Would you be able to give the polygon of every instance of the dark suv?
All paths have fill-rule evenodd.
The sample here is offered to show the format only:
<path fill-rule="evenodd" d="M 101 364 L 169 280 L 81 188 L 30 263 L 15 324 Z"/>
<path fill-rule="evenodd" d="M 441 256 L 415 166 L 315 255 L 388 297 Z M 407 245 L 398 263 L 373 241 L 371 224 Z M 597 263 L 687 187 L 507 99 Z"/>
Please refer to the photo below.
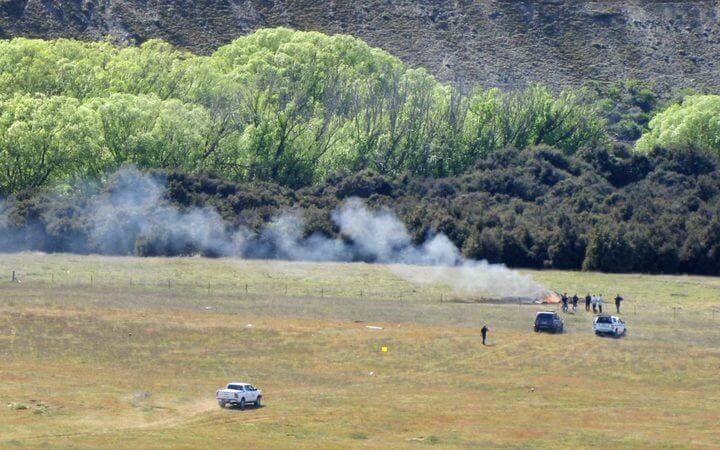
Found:
<path fill-rule="evenodd" d="M 542 312 L 538 312 L 535 319 L 534 330 L 535 332 L 544 331 L 549 331 L 555 333 L 562 333 L 564 328 L 564 322 L 556 312 L 550 311 L 544 311 Z"/>

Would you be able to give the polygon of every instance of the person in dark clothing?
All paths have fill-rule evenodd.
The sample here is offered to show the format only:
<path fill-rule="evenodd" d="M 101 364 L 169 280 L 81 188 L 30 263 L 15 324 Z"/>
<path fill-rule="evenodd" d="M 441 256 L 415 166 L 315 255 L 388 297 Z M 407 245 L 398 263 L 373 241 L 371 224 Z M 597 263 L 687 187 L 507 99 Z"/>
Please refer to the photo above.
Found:
<path fill-rule="evenodd" d="M 621 302 L 624 300 L 618 293 L 617 295 L 614 300 L 615 300 L 616 309 L 618 314 L 620 313 Z"/>
<path fill-rule="evenodd" d="M 576 292 L 572 298 L 572 306 L 574 313 L 577 309 L 577 307 L 579 300 L 577 293 Z"/>
<path fill-rule="evenodd" d="M 482 337 L 482 341 L 483 345 L 486 345 L 486 340 L 488 329 L 487 325 L 484 325 L 481 330 Z"/>
<path fill-rule="evenodd" d="M 585 307 L 586 311 L 590 311 L 591 295 L 588 293 L 585 298 Z"/>
<path fill-rule="evenodd" d="M 561 297 L 562 305 L 562 310 L 563 312 L 567 312 L 568 310 L 568 297 L 566 293 L 563 293 Z"/>

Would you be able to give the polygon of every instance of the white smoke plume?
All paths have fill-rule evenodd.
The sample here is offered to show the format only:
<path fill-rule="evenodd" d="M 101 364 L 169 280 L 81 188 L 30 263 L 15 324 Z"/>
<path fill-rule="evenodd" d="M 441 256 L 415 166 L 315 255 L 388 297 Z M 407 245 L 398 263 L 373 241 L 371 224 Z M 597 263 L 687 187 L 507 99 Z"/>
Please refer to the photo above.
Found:
<path fill-rule="evenodd" d="M 443 233 L 432 236 L 420 245 L 414 245 L 406 226 L 389 209 L 371 210 L 359 199 L 353 197 L 332 213 L 332 219 L 339 229 L 341 237 L 333 239 L 317 234 L 306 236 L 302 217 L 296 212 L 287 212 L 273 219 L 259 232 L 229 227 L 215 209 L 193 207 L 181 210 L 164 199 L 165 186 L 134 168 L 123 168 L 112 177 L 107 191 L 89 201 L 83 214 L 86 218 L 90 251 L 106 254 L 190 254 L 197 253 L 240 258 L 270 258 L 309 261 L 366 261 L 392 264 L 392 271 L 414 283 L 444 283 L 459 291 L 478 292 L 488 295 L 538 298 L 546 290 L 530 278 L 499 264 L 464 259 L 459 250 Z M 4 205 L 0 202 L 0 231 L 5 220 Z M 430 266 L 420 270 L 412 269 L 409 265 Z"/>
<path fill-rule="evenodd" d="M 159 246 L 157 252 L 167 251 L 178 252 L 202 252 L 225 256 L 231 256 L 237 254 L 238 243 L 235 236 L 227 233 L 225 224 L 216 210 L 209 208 L 192 208 L 187 211 L 181 211 L 163 200 L 164 187 L 150 177 L 133 168 L 123 168 L 113 178 L 113 183 L 108 193 L 93 199 L 90 203 L 86 214 L 89 218 L 89 235 L 92 247 L 100 253 L 121 254 L 132 254 L 137 250 L 136 246 L 144 244 Z"/>

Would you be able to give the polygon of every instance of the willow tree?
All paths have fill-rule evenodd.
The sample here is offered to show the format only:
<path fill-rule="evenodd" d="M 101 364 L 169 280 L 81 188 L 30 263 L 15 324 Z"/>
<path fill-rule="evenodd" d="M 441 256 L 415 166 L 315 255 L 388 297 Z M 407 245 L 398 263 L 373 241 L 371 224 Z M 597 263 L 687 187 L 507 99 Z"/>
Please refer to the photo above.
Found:
<path fill-rule="evenodd" d="M 86 108 L 97 114 L 99 142 L 103 150 L 96 156 L 107 168 L 113 169 L 129 162 L 141 167 L 152 168 L 179 169 L 191 171 L 201 165 L 205 147 L 210 118 L 206 110 L 198 105 L 186 104 L 176 99 L 163 100 L 154 95 L 113 94 L 107 97 L 93 99 L 85 104 Z"/>
<path fill-rule="evenodd" d="M 658 146 L 668 147 L 693 146 L 720 155 L 720 95 L 693 95 L 685 98 L 682 103 L 673 105 L 654 117 L 649 124 L 649 131 L 645 132 L 636 145 L 637 150 L 647 152 Z"/>
<path fill-rule="evenodd" d="M 0 192 L 5 194 L 28 188 L 39 187 L 55 180 L 64 181 L 77 176 L 83 176 L 98 169 L 94 164 L 99 153 L 98 142 L 101 141 L 96 116 L 76 99 L 62 96 L 47 97 L 43 95 L 17 94 L 0 103 Z"/>

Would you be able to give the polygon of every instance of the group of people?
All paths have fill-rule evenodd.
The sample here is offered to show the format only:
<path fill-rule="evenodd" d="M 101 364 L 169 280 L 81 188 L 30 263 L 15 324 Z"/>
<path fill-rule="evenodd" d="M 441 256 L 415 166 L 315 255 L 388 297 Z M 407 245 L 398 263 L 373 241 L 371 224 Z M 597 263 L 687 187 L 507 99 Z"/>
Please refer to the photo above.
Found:
<path fill-rule="evenodd" d="M 594 313 L 602 314 L 604 301 L 602 294 L 594 295 L 588 293 L 585 298 L 585 310 L 590 311 L 591 306 Z M 576 292 L 571 298 L 564 292 L 561 296 L 562 308 L 563 312 L 568 312 L 571 303 L 573 312 L 577 310 L 579 298 Z M 624 299 L 618 293 L 614 300 L 615 300 L 616 309 L 618 314 L 620 313 L 621 304 Z"/>

